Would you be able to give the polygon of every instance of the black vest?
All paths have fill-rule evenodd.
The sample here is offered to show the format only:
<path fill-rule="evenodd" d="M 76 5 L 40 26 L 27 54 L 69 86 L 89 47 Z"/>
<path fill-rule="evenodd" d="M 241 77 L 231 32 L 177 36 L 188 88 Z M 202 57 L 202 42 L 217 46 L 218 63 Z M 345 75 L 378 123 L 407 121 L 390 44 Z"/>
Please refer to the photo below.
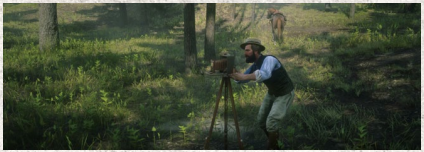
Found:
<path fill-rule="evenodd" d="M 273 71 L 272 70 L 271 76 L 270 78 L 262 82 L 267 86 L 268 90 L 268 93 L 271 95 L 280 96 L 285 95 L 291 92 L 294 88 L 293 84 L 285 69 L 279 60 L 274 56 L 271 56 L 277 59 L 281 65 L 281 67 Z M 252 67 L 250 73 L 252 73 L 257 70 L 260 70 L 264 60 L 267 56 L 262 55 L 259 58 Z"/>

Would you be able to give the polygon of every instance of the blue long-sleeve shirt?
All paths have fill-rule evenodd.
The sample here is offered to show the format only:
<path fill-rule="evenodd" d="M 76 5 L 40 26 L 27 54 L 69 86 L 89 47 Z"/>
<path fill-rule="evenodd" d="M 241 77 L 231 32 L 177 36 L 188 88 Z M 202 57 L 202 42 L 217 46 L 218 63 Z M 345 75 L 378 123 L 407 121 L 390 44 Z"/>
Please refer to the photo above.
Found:
<path fill-rule="evenodd" d="M 256 82 L 262 82 L 270 78 L 271 76 L 272 71 L 273 71 L 281 67 L 281 65 L 278 60 L 274 57 L 270 56 L 267 56 L 264 60 L 260 70 L 253 71 L 256 77 Z M 250 74 L 251 72 L 252 67 L 256 66 L 256 63 L 254 63 L 243 73 L 246 74 Z M 250 81 L 251 80 L 247 80 L 243 81 L 235 81 L 238 83 L 246 83 Z"/>

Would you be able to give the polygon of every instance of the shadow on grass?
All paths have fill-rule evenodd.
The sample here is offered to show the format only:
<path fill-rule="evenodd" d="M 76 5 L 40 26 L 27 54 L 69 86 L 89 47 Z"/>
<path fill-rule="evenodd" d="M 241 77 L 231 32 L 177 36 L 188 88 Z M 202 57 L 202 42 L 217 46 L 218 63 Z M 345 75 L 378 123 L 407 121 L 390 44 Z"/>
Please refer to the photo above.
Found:
<path fill-rule="evenodd" d="M 35 14 L 38 12 L 38 9 L 34 9 L 32 10 L 28 10 L 17 12 L 11 13 L 7 13 L 3 14 L 3 19 L 4 23 L 12 21 L 19 21 L 27 23 L 38 22 L 38 19 L 26 19 L 27 14 L 28 15 Z M 3 6 L 5 7 L 9 6 L 7 5 Z M 15 5 L 19 5 L 17 4 L 12 4 Z"/>
<path fill-rule="evenodd" d="M 120 79 L 115 79 L 110 76 L 98 76 L 89 69 L 94 66 L 96 61 L 101 61 L 102 65 L 106 66 L 112 70 L 118 68 L 130 70 L 132 66 L 126 66 L 125 57 L 134 55 L 145 56 L 151 55 L 144 52 L 137 52 L 121 54 L 108 52 L 103 53 L 81 54 L 61 60 L 56 64 L 52 62 L 34 65 L 27 69 L 16 69 L 12 67 L 5 67 L 4 78 L 14 78 L 11 80 L 5 80 L 5 91 L 6 93 L 5 102 L 11 109 L 5 110 L 14 121 L 5 122 L 5 126 L 9 131 L 5 132 L 5 136 L 8 140 L 5 145 L 5 149 L 39 149 L 46 140 L 43 140 L 46 133 L 53 133 L 57 136 L 61 137 L 68 136 L 72 141 L 80 139 L 81 136 L 67 132 L 67 131 L 72 130 L 68 120 L 74 120 L 74 123 L 81 125 L 87 120 L 94 120 L 95 127 L 90 130 L 85 130 L 83 134 L 92 137 L 100 135 L 111 135 L 114 129 L 125 130 L 126 126 L 137 128 L 141 130 L 136 134 L 145 139 L 144 142 L 153 142 L 152 138 L 143 136 L 151 132 L 151 127 L 168 121 L 181 122 L 187 119 L 187 114 L 193 111 L 196 112 L 201 111 L 202 105 L 206 105 L 211 95 L 211 84 L 196 85 L 196 81 L 190 80 L 190 76 L 182 78 L 184 86 L 175 87 L 168 82 L 162 82 L 162 87 L 150 87 L 151 95 L 147 91 L 147 87 L 141 90 L 131 89 L 131 86 L 136 82 L 142 79 L 147 79 L 145 73 L 150 73 L 152 78 L 147 81 L 158 81 L 169 78 L 169 75 L 173 75 L 177 78 L 182 76 L 172 72 L 177 67 L 183 67 L 183 62 L 176 60 L 170 56 L 165 56 L 159 55 L 158 58 L 167 60 L 168 62 L 159 61 L 155 58 L 152 58 L 152 64 L 144 65 L 135 65 L 138 74 L 135 76 L 125 76 Z M 87 76 L 91 76 L 102 84 L 111 82 L 112 85 L 95 86 L 90 94 L 84 94 L 87 96 L 98 91 L 97 89 L 102 89 L 109 93 L 116 92 L 121 93 L 122 98 L 130 104 L 126 109 L 139 117 L 141 121 L 135 124 L 125 123 L 125 118 L 114 117 L 112 113 L 93 113 L 88 118 L 86 114 L 92 110 L 84 108 L 80 109 L 84 114 L 79 115 L 70 113 L 66 114 L 59 111 L 49 111 L 44 109 L 48 107 L 56 107 L 57 104 L 46 103 L 41 106 L 16 96 L 6 96 L 14 90 L 8 84 L 15 82 L 22 82 L 20 85 L 25 86 L 39 78 L 44 82 L 46 77 L 51 77 L 51 82 L 61 82 L 66 77 L 65 73 L 72 65 L 76 71 L 77 67 L 82 67 L 83 71 Z M 59 85 L 52 90 L 51 86 L 47 84 L 39 90 L 44 99 L 54 98 L 60 92 L 77 91 L 79 86 L 86 84 L 77 84 L 69 89 Z M 53 145 L 45 145 L 47 149 L 67 149 L 67 142 L 65 138 L 55 141 L 47 141 L 47 144 Z M 22 113 L 18 116 L 12 114 L 13 109 L 27 111 L 32 108 L 38 115 L 29 115 Z M 43 119 L 45 123 L 29 124 L 20 124 L 17 120 L 24 120 L 32 118 L 35 120 Z M 164 47 L 160 45 L 144 43 L 140 45 L 152 47 L 155 50 L 167 52 L 166 49 L 173 46 Z M 121 145 L 121 149 L 131 149 L 131 146 L 124 142 L 117 142 Z M 162 138 L 166 138 L 171 136 L 165 132 L 171 131 L 158 129 L 158 131 L 163 131 Z M 63 130 L 63 132 L 56 132 L 50 128 L 54 126 Z M 98 101 L 101 102 L 100 98 L 96 96 L 91 97 L 92 102 Z M 69 98 L 64 98 L 63 103 L 68 104 L 72 103 Z M 79 149 L 80 143 L 73 143 L 73 149 Z M 26 97 L 29 91 L 33 92 L 32 88 L 28 88 L 24 91 Z M 158 110 L 167 106 L 171 106 L 169 110 Z M 98 142 L 98 139 L 92 138 L 88 142 Z M 26 76 L 32 78 L 23 83 Z M 173 126 L 178 129 L 179 125 L 188 125 L 184 123 Z M 120 138 L 126 138 L 124 134 L 119 134 Z M 146 113 L 155 117 L 145 117 Z M 19 144 L 23 142 L 27 143 L 23 146 Z M 76 93 L 76 98 L 82 94 Z M 99 110 L 90 106 L 94 111 Z M 187 100 L 192 100 L 195 102 L 191 103 Z M 172 130 L 175 134 L 179 131 Z M 144 111 L 138 107 L 144 107 Z M 153 147 L 145 147 L 150 150 Z"/>
<path fill-rule="evenodd" d="M 393 92 L 382 86 L 377 87 L 373 89 L 366 89 L 374 83 L 376 84 L 381 82 L 366 82 L 367 86 L 362 86 L 364 90 L 359 96 L 355 94 L 354 90 L 348 91 L 336 87 L 338 83 L 331 83 L 331 78 L 327 84 L 317 84 L 306 77 L 306 73 L 299 72 L 302 67 L 297 67 L 287 72 L 296 78 L 294 83 L 304 89 L 307 86 L 317 89 L 316 97 L 321 100 L 327 99 L 328 103 L 333 103 L 348 105 L 352 104 L 361 107 L 365 110 L 377 110 L 378 114 L 375 115 L 378 120 L 387 123 L 391 123 L 391 117 L 395 115 L 400 115 L 406 119 L 411 120 L 409 126 L 404 126 L 404 129 L 411 129 L 409 132 L 402 135 L 404 138 L 408 138 L 415 143 L 419 143 L 418 136 L 413 135 L 417 128 L 412 125 L 415 120 L 419 119 L 419 115 L 415 113 L 419 109 L 414 106 L 411 107 L 412 102 L 416 100 L 415 105 L 419 101 L 417 92 L 407 84 L 395 87 L 397 91 Z M 342 44 L 340 40 L 347 39 L 347 37 L 341 36 L 332 37 L 327 34 L 323 33 L 316 35 L 311 35 L 310 38 L 320 41 L 326 41 L 331 43 L 330 51 L 326 53 L 315 54 L 306 52 L 306 49 L 301 47 L 290 50 L 293 53 L 285 53 L 279 57 L 286 58 L 292 56 L 294 52 L 302 61 L 308 61 L 312 58 L 328 58 L 323 63 L 317 62 L 323 66 L 327 64 L 333 65 L 332 60 L 335 59 L 342 61 L 343 68 L 348 69 L 350 75 L 344 76 L 334 71 L 330 71 L 336 77 L 341 78 L 342 82 L 350 85 L 357 81 L 367 81 L 357 75 L 362 75 L 365 70 L 369 73 L 376 74 L 382 72 L 384 76 L 381 81 L 400 79 L 410 79 L 417 80 L 419 73 L 412 74 L 413 69 L 394 70 L 393 72 L 390 67 L 397 66 L 405 67 L 408 64 L 419 66 L 418 62 L 419 50 L 412 45 L 410 49 L 396 48 L 390 48 L 392 53 L 383 57 L 370 56 L 366 57 L 359 52 L 350 57 L 334 54 L 336 48 L 340 48 Z M 372 132 L 378 132 L 379 128 L 384 128 L 388 129 L 387 126 L 381 124 L 376 121 L 372 121 L 369 125 L 376 125 L 370 128 L 370 134 L 379 144 L 374 149 L 387 149 L 389 142 L 403 142 L 402 138 L 393 137 L 389 137 L 389 131 L 382 134 L 371 133 Z M 332 149 L 338 142 L 331 144 L 332 140 L 315 146 L 318 149 Z M 397 99 L 391 100 L 376 98 L 375 94 L 384 93 L 390 94 L 390 96 Z M 394 92 L 403 92 L 409 96 L 416 96 L 411 98 L 405 99 Z M 402 107 L 394 114 L 392 109 L 387 105 L 395 105 Z M 321 143 L 316 139 L 306 140 L 313 143 Z M 386 138 L 386 142 L 378 142 L 381 138 Z M 414 145 L 409 143 L 407 147 L 414 149 Z M 363 67 L 364 64 L 374 63 L 369 66 Z M 331 92 L 325 91 L 330 88 Z M 395 100 L 402 100 L 402 102 L 398 102 Z M 323 85 L 326 89 L 321 89 Z M 408 74 L 399 74 L 401 73 L 410 73 Z M 320 105 L 327 103 L 319 103 Z M 392 75 L 398 75 L 395 77 Z"/>

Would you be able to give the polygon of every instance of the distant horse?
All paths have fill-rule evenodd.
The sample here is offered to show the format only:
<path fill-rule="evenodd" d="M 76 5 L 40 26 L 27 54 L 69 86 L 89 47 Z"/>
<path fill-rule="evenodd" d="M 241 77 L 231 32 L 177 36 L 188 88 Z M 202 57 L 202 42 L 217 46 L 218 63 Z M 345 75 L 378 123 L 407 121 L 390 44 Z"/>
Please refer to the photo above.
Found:
<path fill-rule="evenodd" d="M 274 45 L 276 41 L 279 43 L 283 42 L 283 38 L 284 39 L 282 34 L 284 30 L 284 27 L 286 24 L 287 19 L 286 18 L 282 13 L 277 10 L 273 8 L 269 8 L 268 10 L 267 19 L 269 19 L 271 24 L 271 26 L 272 30 Z M 277 33 L 275 33 L 275 29 L 277 29 Z"/>

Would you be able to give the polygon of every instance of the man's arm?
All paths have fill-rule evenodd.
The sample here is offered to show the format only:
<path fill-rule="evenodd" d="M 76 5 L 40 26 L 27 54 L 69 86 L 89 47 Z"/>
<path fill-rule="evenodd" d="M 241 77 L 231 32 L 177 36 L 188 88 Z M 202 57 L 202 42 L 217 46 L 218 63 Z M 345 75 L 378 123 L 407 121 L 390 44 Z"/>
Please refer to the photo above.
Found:
<path fill-rule="evenodd" d="M 230 77 L 237 81 L 245 81 L 256 80 L 256 76 L 255 73 L 247 74 L 238 73 L 234 73 L 230 75 Z"/>
<path fill-rule="evenodd" d="M 244 74 L 240 73 L 234 73 L 229 76 L 239 83 L 243 83 L 247 82 L 251 80 L 255 80 L 257 82 L 262 82 L 265 80 L 269 79 L 271 76 L 272 71 L 280 67 L 281 66 L 276 58 L 272 57 L 266 57 L 262 65 L 261 70 L 257 70 L 249 74 L 252 67 L 249 68 Z"/>
<path fill-rule="evenodd" d="M 234 74 L 229 75 L 230 77 L 234 79 L 236 83 L 240 84 L 241 83 L 246 83 L 250 81 L 251 80 L 243 80 L 239 79 L 241 80 L 235 78 L 236 75 L 238 75 L 237 78 L 239 78 L 241 74 L 242 75 L 248 75 L 250 72 L 252 68 L 252 66 L 250 66 L 244 73 L 236 72 L 232 73 Z"/>
<path fill-rule="evenodd" d="M 261 69 L 254 72 L 254 73 L 256 76 L 256 82 L 262 82 L 270 78 L 273 71 L 277 69 L 281 66 L 279 62 L 276 58 L 269 56 L 265 58 L 263 63 Z"/>

